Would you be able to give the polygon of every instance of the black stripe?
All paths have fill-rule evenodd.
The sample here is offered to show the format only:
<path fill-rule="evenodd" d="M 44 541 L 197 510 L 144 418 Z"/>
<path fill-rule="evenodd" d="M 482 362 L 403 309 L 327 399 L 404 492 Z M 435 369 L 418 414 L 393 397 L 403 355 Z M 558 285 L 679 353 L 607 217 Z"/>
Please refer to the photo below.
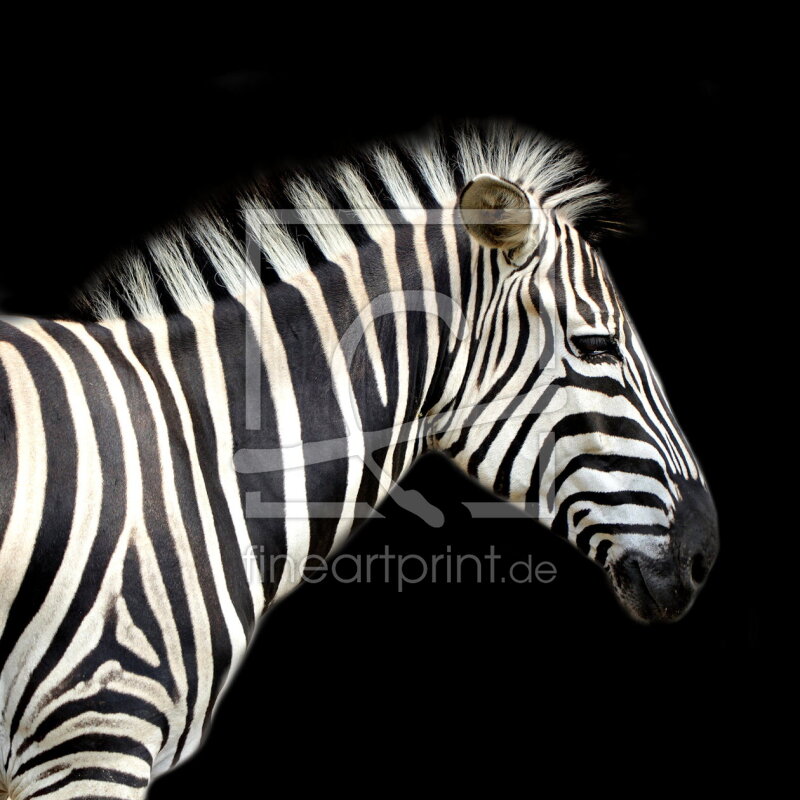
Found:
<path fill-rule="evenodd" d="M 415 411 L 420 410 L 423 414 L 437 403 L 441 397 L 447 376 L 442 370 L 449 358 L 448 349 L 457 310 L 452 303 L 446 303 L 442 297 L 452 298 L 453 294 L 445 236 L 442 224 L 433 224 L 433 219 L 442 220 L 442 214 L 439 210 L 427 213 L 428 224 L 425 229 L 428 256 L 432 265 L 434 280 L 434 288 L 437 293 L 437 321 L 439 335 L 437 353 L 427 353 L 435 362 L 430 383 L 423 399 L 421 383 L 425 375 L 416 369 L 417 355 L 409 351 L 410 366 L 409 377 L 414 376 L 417 381 L 416 386 L 409 382 L 409 396 L 404 419 L 410 419 Z M 406 449 L 410 446 L 415 454 L 416 441 L 407 443 L 403 441 L 402 448 L 398 447 L 392 476 L 396 478 L 400 473 Z M 423 338 L 424 348 L 428 350 L 427 340 Z"/>
<path fill-rule="evenodd" d="M 608 553 L 613 545 L 612 541 L 609 539 L 604 539 L 597 545 L 595 558 L 596 562 L 601 565 L 605 565 Z"/>
<path fill-rule="evenodd" d="M 242 626 L 248 638 L 252 634 L 255 622 L 250 594 L 242 556 L 218 470 L 218 451 L 216 433 L 213 422 L 198 349 L 197 333 L 191 321 L 183 315 L 177 315 L 168 319 L 169 340 L 173 364 L 186 400 L 192 422 L 196 452 L 213 516 L 215 536 L 219 545 L 227 590 Z"/>
<path fill-rule="evenodd" d="M 347 450 L 344 442 L 345 426 L 334 391 L 332 376 L 323 345 L 312 315 L 299 291 L 290 284 L 283 284 L 267 296 L 275 322 L 276 328 L 286 350 L 292 388 L 297 405 L 305 456 L 313 455 L 315 443 L 336 442 L 327 461 L 307 465 L 304 471 L 306 498 L 308 502 L 333 502 L 345 497 L 347 477 Z M 312 516 L 310 520 L 310 545 L 309 554 L 323 556 L 331 550 L 338 519 Z M 361 359 L 367 359 L 366 346 L 358 346 L 352 369 L 362 368 Z M 300 499 L 289 497 L 289 501 Z"/>
<path fill-rule="evenodd" d="M 651 425 L 647 426 L 660 443 L 662 451 L 665 455 L 665 460 L 673 460 L 679 464 L 686 463 L 680 449 L 675 442 L 671 432 L 669 422 L 673 425 L 676 431 L 680 432 L 679 426 L 671 413 L 666 416 L 659 410 L 654 386 L 648 378 L 647 366 L 642 361 L 631 346 L 627 350 L 629 361 L 640 376 L 641 390 L 649 403 L 652 410 L 642 416 L 647 420 L 655 418 L 658 426 Z M 629 340 L 637 336 L 631 322 L 628 320 L 626 336 Z M 664 408 L 669 410 L 669 406 L 665 399 L 661 398 L 658 394 Z M 672 446 L 668 442 L 668 438 Z"/>
<path fill-rule="evenodd" d="M 568 235 L 565 244 L 565 249 L 567 261 L 566 274 L 570 277 L 570 281 L 576 305 L 577 311 L 586 323 L 593 326 L 595 323 L 594 314 L 590 306 L 580 295 L 578 291 L 576 255 L 572 237 Z M 579 254 L 585 258 L 585 249 L 581 242 L 579 245 Z"/>
<path fill-rule="evenodd" d="M 139 759 L 149 765 L 153 765 L 150 753 L 144 745 L 128 736 L 94 733 L 89 733 L 76 736 L 33 757 L 18 768 L 15 777 L 19 777 L 32 769 L 55 759 L 64 758 L 86 752 L 99 752 L 125 755 Z"/>
<path fill-rule="evenodd" d="M 282 515 L 269 517 L 259 512 L 257 501 L 270 502 L 280 505 L 284 503 L 283 467 L 276 413 L 272 397 L 269 380 L 261 356 L 261 346 L 244 307 L 236 299 L 215 305 L 214 320 L 219 353 L 226 383 L 234 451 L 249 449 L 269 451 L 273 460 L 268 469 L 260 473 L 239 472 L 237 476 L 241 499 L 250 540 L 254 549 L 254 560 L 248 560 L 248 568 L 262 568 L 259 559 L 263 559 L 263 579 L 266 605 L 274 597 L 282 576 L 287 545 Z M 248 394 L 251 402 L 259 404 L 260 416 L 255 429 L 247 428 Z M 255 373 L 252 380 L 248 380 L 246 359 L 249 353 L 254 354 L 257 360 Z"/>
<path fill-rule="evenodd" d="M 586 555 L 590 552 L 590 540 L 596 533 L 619 534 L 632 533 L 637 534 L 657 536 L 664 536 L 668 531 L 666 527 L 653 524 L 646 524 L 604 523 L 602 524 L 590 525 L 581 531 L 576 540 L 576 545 L 579 551 Z"/>
<path fill-rule="evenodd" d="M 603 285 L 605 281 L 604 271 L 595 251 L 589 249 L 583 240 L 579 239 L 580 250 L 583 263 L 583 282 L 587 292 L 600 311 L 600 326 L 608 329 L 611 313 L 603 292 Z M 608 293 L 613 299 L 614 295 L 613 286 L 608 286 Z"/>
<path fill-rule="evenodd" d="M 1 549 L 12 511 L 17 485 L 17 444 L 16 423 L 11 397 L 11 389 L 6 371 L 0 359 L 0 547 Z"/>
<path fill-rule="evenodd" d="M 51 784 L 40 790 L 34 792 L 28 797 L 43 797 L 80 781 L 91 781 L 104 782 L 114 785 L 123 785 L 141 789 L 148 785 L 149 779 L 136 777 L 128 773 L 116 769 L 96 767 L 92 768 L 84 767 L 72 769 L 68 777 Z M 81 795 L 82 800 L 86 800 L 86 795 Z"/>
<path fill-rule="evenodd" d="M 31 338 L 0 320 L 0 338 L 12 343 L 28 366 L 40 397 L 45 435 L 47 467 L 46 488 L 42 517 L 39 530 L 30 534 L 36 536 L 30 562 L 10 609 L 8 619 L 0 641 L 0 671 L 4 667 L 12 649 L 21 638 L 26 628 L 41 607 L 50 590 L 67 546 L 74 509 L 77 486 L 77 441 L 63 380 L 51 357 L 43 347 Z M 14 736 L 21 712 L 21 706 L 9 728 L 9 736 Z"/>
<path fill-rule="evenodd" d="M 613 453 L 602 454 L 588 453 L 581 453 L 570 460 L 557 476 L 554 483 L 556 492 L 560 489 L 564 482 L 577 471 L 584 468 L 601 472 L 624 472 L 653 478 L 665 486 L 667 486 L 666 476 L 663 468 L 659 463 L 651 459 L 636 457 Z"/>

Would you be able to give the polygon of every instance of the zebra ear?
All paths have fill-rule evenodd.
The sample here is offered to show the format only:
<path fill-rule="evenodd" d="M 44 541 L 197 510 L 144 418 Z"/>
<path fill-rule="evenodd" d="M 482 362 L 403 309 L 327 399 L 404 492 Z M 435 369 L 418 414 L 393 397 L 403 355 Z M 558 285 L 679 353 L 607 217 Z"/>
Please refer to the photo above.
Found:
<path fill-rule="evenodd" d="M 531 230 L 532 214 L 529 199 L 524 191 L 509 181 L 490 174 L 480 174 L 463 189 L 459 199 L 459 206 L 463 222 L 468 232 L 482 245 L 509 251 L 517 249 L 527 241 Z"/>

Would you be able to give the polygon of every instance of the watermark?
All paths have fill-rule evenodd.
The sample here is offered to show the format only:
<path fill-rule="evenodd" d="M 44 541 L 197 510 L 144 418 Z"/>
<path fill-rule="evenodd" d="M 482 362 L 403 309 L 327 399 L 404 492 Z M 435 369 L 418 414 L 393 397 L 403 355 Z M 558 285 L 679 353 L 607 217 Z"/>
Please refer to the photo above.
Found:
<path fill-rule="evenodd" d="M 538 486 L 552 487 L 555 473 L 551 423 L 567 399 L 554 379 L 560 374 L 558 347 L 544 314 L 532 315 L 526 335 L 532 359 L 528 369 L 537 379 L 528 381 L 523 369 L 517 381 L 504 380 L 501 391 L 488 391 L 485 376 L 466 392 L 453 377 L 463 368 L 466 382 L 470 368 L 461 362 L 442 381 L 455 400 L 410 419 L 395 415 L 393 423 L 379 430 L 364 430 L 354 374 L 373 381 L 383 407 L 388 407 L 387 375 L 397 354 L 383 354 L 376 333 L 382 317 L 408 318 L 412 315 L 425 318 L 426 344 L 437 355 L 442 342 L 450 354 L 468 349 L 470 338 L 491 322 L 471 317 L 453 297 L 430 288 L 389 290 L 370 298 L 361 281 L 358 250 L 346 231 L 347 226 L 365 226 L 373 238 L 389 237 L 383 252 L 393 253 L 397 227 L 412 228 L 413 259 L 418 269 L 433 269 L 424 235 L 419 235 L 419 226 L 457 227 L 464 224 L 457 209 L 383 208 L 336 209 L 322 205 L 316 208 L 278 209 L 254 207 L 245 209 L 247 275 L 242 278 L 242 298 L 259 339 L 245 338 L 245 427 L 249 430 L 263 429 L 263 369 L 272 387 L 289 378 L 289 356 L 284 350 L 262 281 L 264 258 L 293 272 L 308 271 L 303 253 L 288 231 L 294 225 L 308 225 L 323 252 L 341 252 L 341 260 L 354 274 L 348 280 L 348 298 L 358 302 L 356 315 L 332 343 L 329 335 L 336 330 L 332 317 L 325 323 L 326 310 L 319 310 L 320 338 L 324 340 L 330 375 L 330 406 L 340 418 L 345 435 L 322 441 L 302 441 L 300 420 L 290 404 L 276 412 L 281 445 L 272 449 L 244 448 L 235 453 L 234 466 L 238 473 L 287 472 L 333 461 L 343 461 L 353 476 L 352 461 L 358 462 L 362 474 L 371 474 L 380 486 L 379 501 L 390 493 L 397 504 L 435 528 L 444 524 L 443 512 L 418 492 L 404 490 L 385 466 L 393 462 L 384 455 L 412 442 L 440 441 L 442 436 L 484 438 L 503 424 L 506 433 L 517 421 L 521 430 L 525 420 L 536 419 L 536 426 L 529 426 L 524 444 L 524 486 L 515 486 L 517 494 L 527 494 L 529 500 L 516 505 L 540 520 L 553 519 L 552 493 L 546 490 L 543 502 L 536 498 Z M 371 505 L 345 500 L 341 503 L 315 502 L 296 490 L 304 481 L 294 481 L 282 503 L 263 499 L 260 491 L 248 491 L 244 500 L 247 518 L 315 519 L 320 518 L 360 519 L 377 513 Z M 510 515 L 506 500 L 467 505 L 472 516 L 504 518 Z M 470 224 L 497 222 L 495 209 L 470 209 Z M 553 292 L 546 280 L 539 285 L 541 271 L 530 270 L 540 295 Z M 359 354 L 371 363 L 372 376 L 354 365 Z M 502 353 L 492 355 L 496 365 L 502 361 Z M 285 396 L 292 392 L 290 383 L 282 390 Z M 395 270 L 403 270 L 395 254 Z"/>
<path fill-rule="evenodd" d="M 399 593 L 406 587 L 421 584 L 549 584 L 555 581 L 558 573 L 556 565 L 550 561 L 537 561 L 531 553 L 526 558 L 510 561 L 490 545 L 488 553 L 455 553 L 448 544 L 444 552 L 424 556 L 413 553 L 393 553 L 387 544 L 382 552 L 363 554 L 343 553 L 327 558 L 312 553 L 298 560 L 284 554 L 268 554 L 263 545 L 250 545 L 243 555 L 248 581 L 252 583 L 259 581 L 266 585 L 307 583 L 314 584 L 329 580 L 344 584 L 359 584 L 382 583 L 394 586 Z"/>

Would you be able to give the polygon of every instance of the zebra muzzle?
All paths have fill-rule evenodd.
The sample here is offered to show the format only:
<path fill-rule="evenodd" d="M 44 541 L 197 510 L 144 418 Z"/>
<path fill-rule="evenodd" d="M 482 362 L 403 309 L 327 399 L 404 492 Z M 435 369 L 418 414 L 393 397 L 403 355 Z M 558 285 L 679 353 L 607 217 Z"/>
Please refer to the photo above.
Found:
<path fill-rule="evenodd" d="M 610 568 L 611 581 L 623 605 L 635 619 L 645 622 L 678 620 L 689 610 L 706 581 L 719 553 L 719 538 L 717 514 L 707 489 L 700 482 L 678 479 L 682 497 L 676 508 L 675 518 L 669 533 L 669 543 L 662 556 L 657 557 L 636 551 L 624 554 Z"/>

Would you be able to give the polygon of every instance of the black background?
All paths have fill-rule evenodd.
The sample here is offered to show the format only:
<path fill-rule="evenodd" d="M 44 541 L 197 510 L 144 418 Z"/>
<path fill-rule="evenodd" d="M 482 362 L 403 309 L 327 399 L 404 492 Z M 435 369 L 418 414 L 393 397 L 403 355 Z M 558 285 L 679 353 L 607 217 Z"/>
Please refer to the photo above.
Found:
<path fill-rule="evenodd" d="M 575 143 L 630 204 L 635 225 L 629 237 L 606 244 L 606 258 L 680 420 L 706 472 L 720 512 L 722 556 L 693 611 L 677 625 L 647 628 L 631 622 L 618 607 L 598 568 L 527 519 L 472 521 L 462 502 L 488 498 L 441 459 L 422 461 L 404 481 L 444 511 L 446 525 L 434 530 L 388 501 L 374 520 L 352 539 L 348 552 L 409 554 L 486 553 L 493 544 L 505 565 L 530 556 L 555 563 L 559 575 L 552 584 L 420 583 L 398 592 L 393 583 L 345 584 L 330 580 L 300 589 L 269 614 L 239 675 L 222 702 L 206 746 L 187 766 L 158 781 L 150 796 L 157 800 L 193 790 L 206 796 L 261 797 L 278 790 L 371 792 L 393 787 L 463 789 L 521 779 L 532 790 L 544 771 L 568 784 L 572 776 L 553 756 L 579 752 L 590 773 L 602 769 L 597 742 L 624 747 L 683 748 L 687 732 L 737 726 L 760 691 L 750 672 L 763 658 L 767 604 L 762 594 L 766 567 L 753 551 L 753 537 L 765 536 L 763 487 L 768 471 L 759 424 L 753 420 L 769 399 L 752 392 L 759 379 L 743 365 L 764 363 L 761 262 L 753 259 L 753 182 L 744 185 L 741 166 L 759 89 L 733 62 L 691 57 L 678 46 L 648 59 L 625 50 L 581 68 L 555 70 L 528 58 L 498 71 L 492 59 L 441 58 L 429 66 L 394 51 L 344 55 L 334 42 L 314 60 L 288 63 L 282 52 L 230 58 L 192 42 L 157 44 L 144 36 L 130 44 L 116 39 L 79 47 L 66 43 L 25 64 L 11 84 L 7 194 L 18 214 L 8 235 L 11 256 L 0 274 L 4 308 L 25 313 L 57 314 L 70 290 L 113 249 L 179 211 L 194 199 L 249 172 L 335 153 L 354 143 L 419 127 L 433 117 L 508 115 Z"/>

